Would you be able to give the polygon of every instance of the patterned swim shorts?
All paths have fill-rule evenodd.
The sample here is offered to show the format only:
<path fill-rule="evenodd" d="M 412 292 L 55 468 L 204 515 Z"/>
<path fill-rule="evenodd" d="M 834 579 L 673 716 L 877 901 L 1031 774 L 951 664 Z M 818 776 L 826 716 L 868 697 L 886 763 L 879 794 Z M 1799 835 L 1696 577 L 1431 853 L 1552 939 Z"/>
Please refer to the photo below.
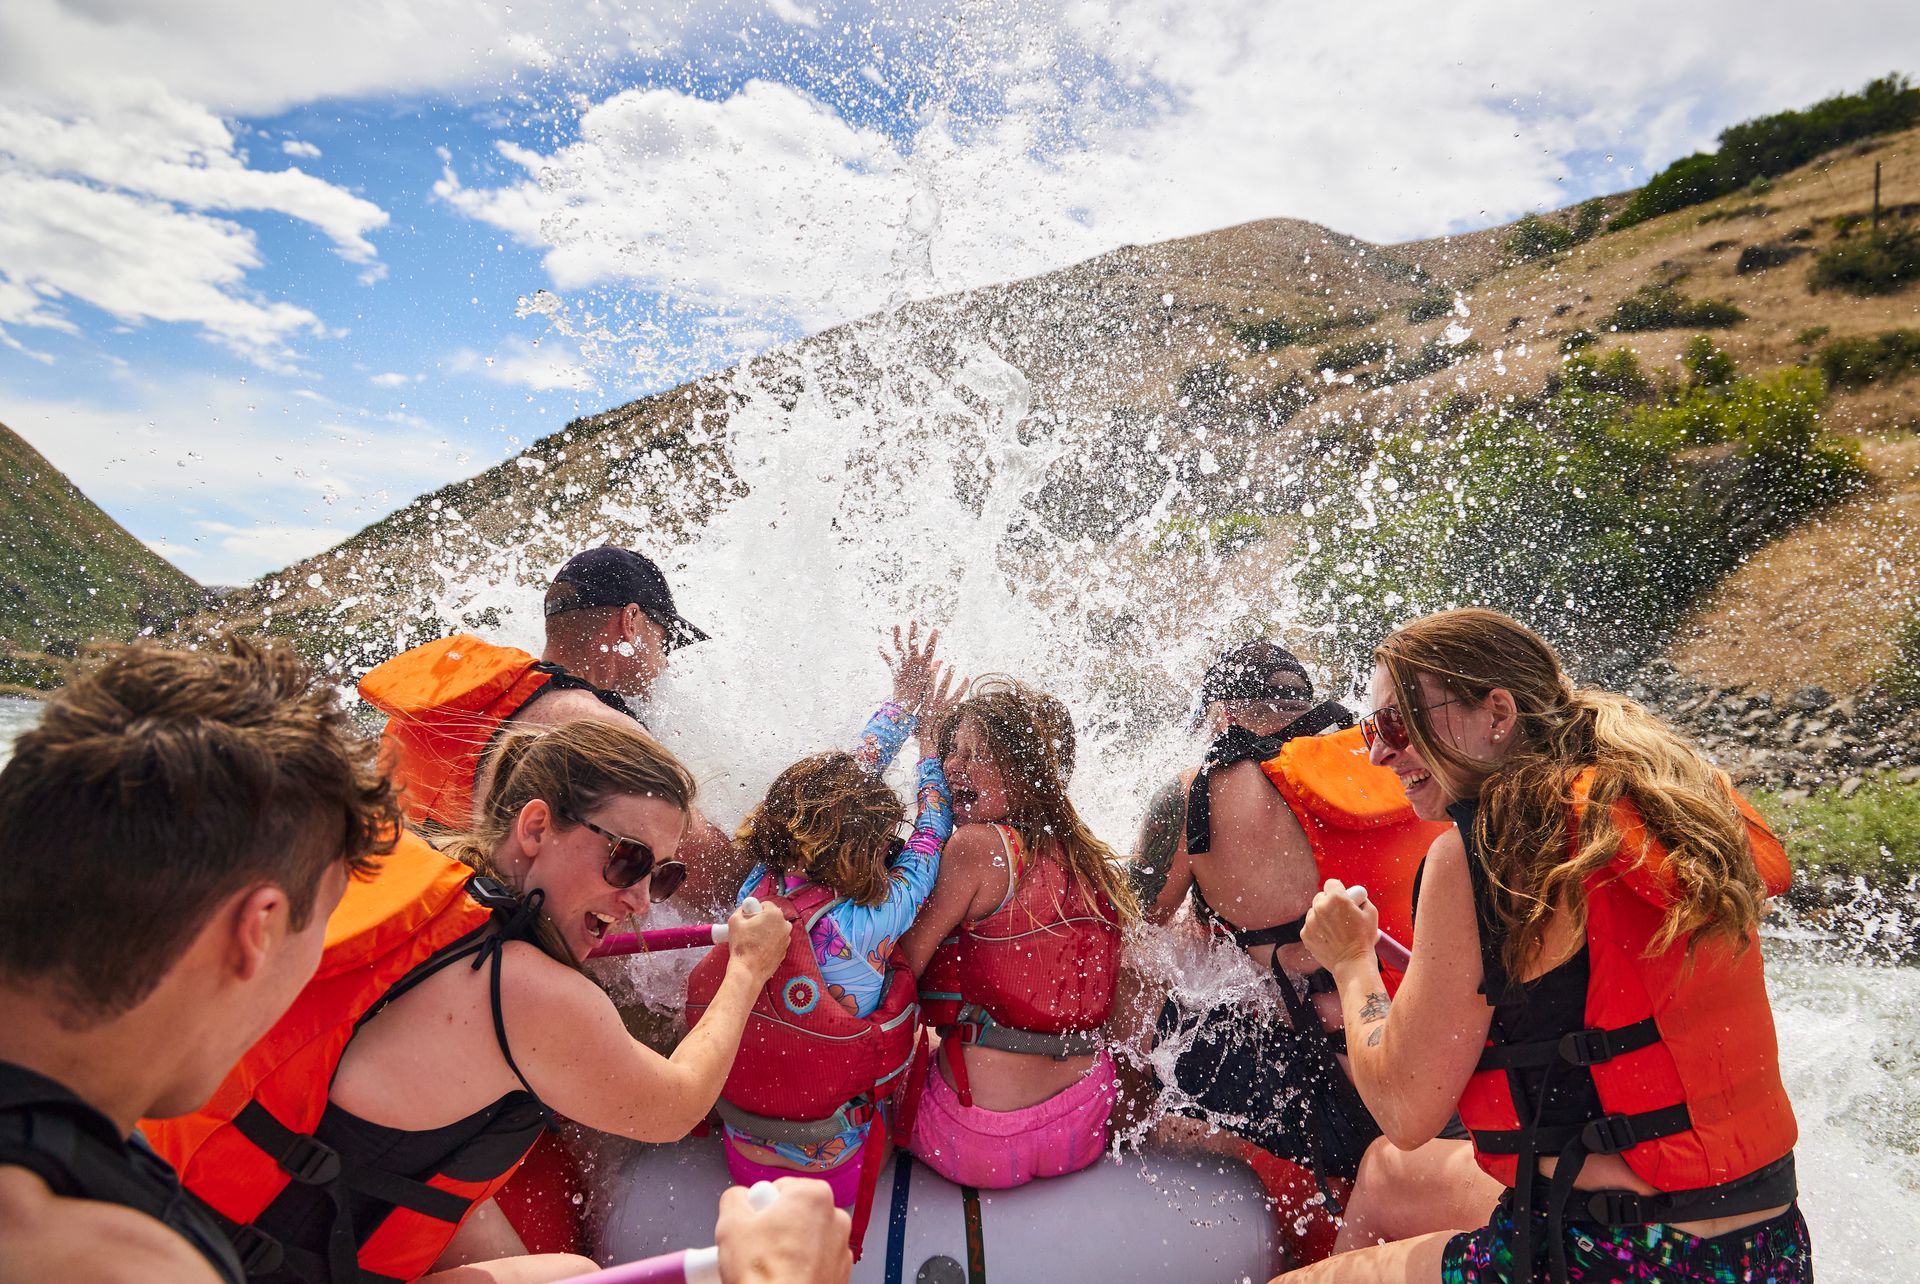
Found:
<path fill-rule="evenodd" d="M 1812 1284 L 1813 1272 L 1809 1232 L 1796 1202 L 1775 1218 L 1706 1240 L 1665 1225 L 1606 1226 L 1570 1221 L 1564 1225 L 1568 1284 L 1606 1284 L 1657 1281 L 1661 1284 Z M 1508 1193 L 1486 1227 L 1455 1236 L 1448 1242 L 1442 1261 L 1441 1284 L 1517 1284 L 1512 1275 L 1513 1245 L 1516 1237 Z M 1534 1243 L 1534 1281 L 1550 1281 L 1547 1217 L 1537 1211 L 1532 1215 Z"/>

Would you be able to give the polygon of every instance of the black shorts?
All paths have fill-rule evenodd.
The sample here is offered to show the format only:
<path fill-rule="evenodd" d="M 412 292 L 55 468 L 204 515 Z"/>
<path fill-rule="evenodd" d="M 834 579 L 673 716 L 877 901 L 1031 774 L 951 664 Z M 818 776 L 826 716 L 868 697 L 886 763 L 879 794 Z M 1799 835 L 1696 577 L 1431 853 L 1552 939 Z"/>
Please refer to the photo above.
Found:
<path fill-rule="evenodd" d="M 1195 1103 L 1178 1113 L 1205 1118 L 1272 1153 L 1326 1177 L 1354 1178 L 1366 1148 L 1381 1132 L 1334 1055 L 1332 1039 L 1320 1030 L 1297 1030 L 1274 1021 L 1250 1021 L 1243 1010 L 1232 1007 L 1215 1008 L 1196 1017 L 1168 1003 L 1157 1020 L 1160 1040 L 1195 1029 L 1192 1043 L 1175 1061 L 1175 1085 Z"/>

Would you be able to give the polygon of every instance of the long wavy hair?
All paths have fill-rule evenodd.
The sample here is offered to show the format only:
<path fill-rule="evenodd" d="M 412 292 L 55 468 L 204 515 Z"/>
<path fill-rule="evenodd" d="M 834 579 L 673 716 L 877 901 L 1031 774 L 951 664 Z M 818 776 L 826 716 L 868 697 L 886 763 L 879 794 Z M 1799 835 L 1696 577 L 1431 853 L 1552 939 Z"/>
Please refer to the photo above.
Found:
<path fill-rule="evenodd" d="M 783 874 L 800 874 L 863 906 L 879 905 L 889 895 L 889 863 L 905 812 L 897 793 L 848 752 L 817 753 L 790 766 L 772 783 L 764 800 L 748 815 L 737 830 L 736 841 L 752 864 L 763 864 Z"/>
<path fill-rule="evenodd" d="M 689 770 L 651 737 L 604 721 L 576 720 L 549 729 L 511 728 L 498 741 L 492 784 L 471 828 L 441 840 L 442 851 L 518 892 L 522 890 L 496 866 L 492 854 L 512 829 L 525 805 L 537 798 L 553 809 L 555 826 L 564 829 L 575 827 L 569 816 L 582 815 L 614 796 L 657 797 L 675 805 L 685 818 L 692 808 L 697 783 Z M 538 945 L 557 961 L 578 964 L 556 926 L 544 915 L 534 928 Z"/>
<path fill-rule="evenodd" d="M 1744 948 L 1761 916 L 1766 895 L 1729 782 L 1696 749 L 1636 702 L 1608 691 L 1573 688 L 1551 646 L 1531 630 L 1499 612 L 1472 608 L 1437 613 L 1406 625 L 1382 642 L 1373 657 L 1384 668 L 1415 749 L 1455 796 L 1481 798 L 1475 835 L 1493 892 L 1491 910 L 1507 972 L 1518 979 L 1539 949 L 1549 917 L 1558 906 L 1584 931 L 1587 912 L 1585 881 L 1614 858 L 1621 836 L 1612 808 L 1623 797 L 1637 809 L 1648 831 L 1666 849 L 1677 894 L 1647 950 L 1652 957 L 1684 939 L 1690 951 L 1701 942 L 1722 940 Z M 1496 687 L 1511 693 L 1517 712 L 1515 743 L 1498 763 L 1475 760 L 1436 736 L 1420 676 L 1425 675 L 1450 699 L 1480 705 Z M 1578 834 L 1569 840 L 1575 781 L 1589 767 L 1594 773 Z"/>
<path fill-rule="evenodd" d="M 975 679 L 966 699 L 958 704 L 940 728 L 936 740 L 941 758 L 950 757 L 960 725 L 969 720 L 978 727 L 989 755 L 1005 779 L 1009 810 L 1006 822 L 1018 832 L 1027 851 L 1042 856 L 1055 851 L 1081 887 L 1097 889 L 1114 907 L 1123 926 L 1140 920 L 1139 902 L 1116 854 L 1089 829 L 1068 798 L 1067 787 L 1075 763 L 1076 741 L 1071 715 L 1063 702 L 1031 686 L 1000 674 Z"/>

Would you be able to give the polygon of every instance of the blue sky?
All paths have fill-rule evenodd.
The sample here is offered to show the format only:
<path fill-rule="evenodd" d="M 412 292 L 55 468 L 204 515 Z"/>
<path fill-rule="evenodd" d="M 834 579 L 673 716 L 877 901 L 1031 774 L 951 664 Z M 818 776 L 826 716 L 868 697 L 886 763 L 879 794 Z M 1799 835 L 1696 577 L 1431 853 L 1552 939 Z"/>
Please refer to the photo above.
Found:
<path fill-rule="evenodd" d="M 1048 270 L 1108 249 L 1283 214 L 1383 241 L 1438 234 L 1628 186 L 1736 119 L 1856 87 L 1920 44 L 1913 6 L 1864 0 L 1834 29 L 1810 33 L 1802 6 L 1774 3 L 1618 4 L 1572 16 L 1521 3 L 1381 6 L 1156 0 L 1117 3 L 620 5 L 607 0 L 496 5 L 464 0 L 302 5 L 236 0 L 12 0 L 0 10 L 0 415 L 136 534 L 206 582 L 238 582 L 330 545 L 424 490 L 472 473 L 565 423 L 782 340 L 910 298 Z"/>

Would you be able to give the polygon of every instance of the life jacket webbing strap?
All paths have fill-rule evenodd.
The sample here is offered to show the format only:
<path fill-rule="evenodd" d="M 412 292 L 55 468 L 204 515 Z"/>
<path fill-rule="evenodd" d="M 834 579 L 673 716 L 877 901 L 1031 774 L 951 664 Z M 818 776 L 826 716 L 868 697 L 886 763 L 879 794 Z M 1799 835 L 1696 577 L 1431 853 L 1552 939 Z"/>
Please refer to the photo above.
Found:
<path fill-rule="evenodd" d="M 1530 1136 L 1536 1154 L 1544 1154 L 1578 1142 L 1588 1154 L 1619 1154 L 1640 1144 L 1686 1131 L 1693 1125 L 1685 1103 L 1635 1114 L 1608 1114 L 1581 1124 L 1473 1132 L 1474 1143 L 1487 1154 L 1521 1154 Z"/>
<path fill-rule="evenodd" d="M 1094 1054 L 1103 1044 L 1098 1030 L 1079 1030 L 1059 1032 L 1040 1032 L 1000 1024 L 980 1005 L 968 1005 L 962 1008 L 955 1023 L 947 1028 L 942 1038 L 1000 1050 L 1061 1060 L 1071 1056 Z"/>
<path fill-rule="evenodd" d="M 888 1124 L 885 1110 L 875 1110 L 872 1126 L 862 1146 L 860 1179 L 855 1205 L 851 1211 L 850 1246 L 853 1259 L 856 1263 L 861 1259 L 864 1238 L 870 1219 L 880 1171 L 884 1164 L 888 1137 Z M 873 1092 L 877 1098 L 879 1086 L 875 1085 Z"/>
<path fill-rule="evenodd" d="M 1241 726 L 1232 726 L 1209 747 L 1204 761 L 1189 788 L 1186 810 L 1185 836 L 1189 855 L 1205 854 L 1210 850 L 1211 828 L 1210 799 L 1210 776 L 1214 769 L 1247 761 L 1264 761 L 1275 756 L 1287 741 L 1301 736 L 1318 734 L 1335 725 L 1353 726 L 1353 715 L 1337 702 L 1327 701 L 1300 715 L 1277 734 L 1260 738 Z"/>
<path fill-rule="evenodd" d="M 787 1120 L 755 1114 L 736 1107 L 722 1098 L 716 1102 L 715 1111 L 727 1125 L 759 1141 L 795 1145 L 819 1145 L 831 1140 L 848 1129 L 872 1122 L 878 1113 L 872 1095 L 865 1094 L 842 1106 L 831 1115 L 820 1120 Z"/>
<path fill-rule="evenodd" d="M 1578 1029 L 1555 1039 L 1489 1046 L 1483 1053 L 1476 1069 L 1481 1071 L 1544 1067 L 1557 1061 L 1576 1066 L 1593 1066 L 1652 1045 L 1661 1039 L 1656 1019 L 1650 1017 L 1623 1027 Z"/>

